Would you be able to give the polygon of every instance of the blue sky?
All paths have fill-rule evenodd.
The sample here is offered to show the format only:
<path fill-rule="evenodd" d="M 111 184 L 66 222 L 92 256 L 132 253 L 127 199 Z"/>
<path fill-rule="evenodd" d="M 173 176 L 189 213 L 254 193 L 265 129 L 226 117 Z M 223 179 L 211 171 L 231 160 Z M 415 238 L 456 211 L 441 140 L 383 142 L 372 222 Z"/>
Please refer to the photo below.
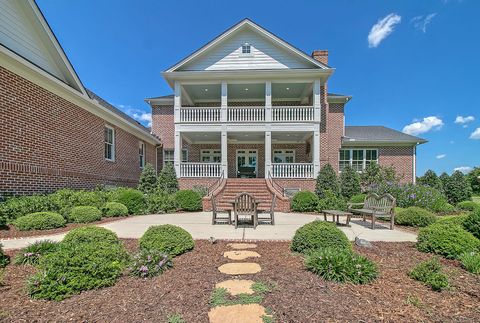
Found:
<path fill-rule="evenodd" d="M 480 18 L 480 1 L 469 0 L 375 1 L 301 1 L 208 1 L 102 0 L 38 0 L 38 3 L 84 84 L 104 98 L 147 124 L 150 107 L 143 102 L 144 98 L 172 93 L 160 73 L 246 16 L 309 54 L 314 49 L 329 49 L 329 64 L 337 69 L 329 82 L 329 91 L 354 96 L 346 109 L 347 125 L 383 125 L 415 134 L 430 141 L 418 148 L 418 175 L 430 168 L 438 172 L 452 172 L 454 168 L 480 166 Z"/>

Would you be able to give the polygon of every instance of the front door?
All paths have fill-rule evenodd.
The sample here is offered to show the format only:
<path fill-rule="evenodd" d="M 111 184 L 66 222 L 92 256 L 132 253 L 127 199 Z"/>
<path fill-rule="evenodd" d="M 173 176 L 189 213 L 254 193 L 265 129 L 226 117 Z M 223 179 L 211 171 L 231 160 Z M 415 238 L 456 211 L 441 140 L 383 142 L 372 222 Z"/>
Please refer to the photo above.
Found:
<path fill-rule="evenodd" d="M 250 150 L 244 149 L 246 150 L 237 150 L 236 164 L 237 178 L 256 178 L 258 173 L 257 162 L 257 150 Z"/>

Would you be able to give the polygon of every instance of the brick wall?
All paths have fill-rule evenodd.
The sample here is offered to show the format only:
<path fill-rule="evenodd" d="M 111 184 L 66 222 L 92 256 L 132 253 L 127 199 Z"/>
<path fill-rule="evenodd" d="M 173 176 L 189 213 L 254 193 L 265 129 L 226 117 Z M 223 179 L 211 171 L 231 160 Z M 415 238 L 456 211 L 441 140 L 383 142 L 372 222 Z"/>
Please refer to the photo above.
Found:
<path fill-rule="evenodd" d="M 140 174 L 138 148 L 139 140 L 134 136 L 119 128 L 115 128 L 116 136 L 116 162 L 111 162 L 104 160 L 104 126 L 106 122 L 100 118 L 0 66 L 0 193 L 15 194 L 30 194 L 36 192 L 49 192 L 63 187 L 84 188 L 93 188 L 99 184 L 136 186 Z M 155 147 L 146 143 L 146 161 L 155 165 Z"/>
<path fill-rule="evenodd" d="M 396 170 L 398 175 L 402 176 L 401 182 L 405 183 L 409 183 L 413 181 L 413 157 L 414 147 L 381 147 L 378 149 L 379 155 L 379 165 L 386 166 L 393 166 Z"/>
<path fill-rule="evenodd" d="M 174 114 L 174 106 L 157 106 L 152 106 L 152 132 L 160 138 L 162 142 L 164 149 L 174 149 L 174 137 L 175 133 Z"/>

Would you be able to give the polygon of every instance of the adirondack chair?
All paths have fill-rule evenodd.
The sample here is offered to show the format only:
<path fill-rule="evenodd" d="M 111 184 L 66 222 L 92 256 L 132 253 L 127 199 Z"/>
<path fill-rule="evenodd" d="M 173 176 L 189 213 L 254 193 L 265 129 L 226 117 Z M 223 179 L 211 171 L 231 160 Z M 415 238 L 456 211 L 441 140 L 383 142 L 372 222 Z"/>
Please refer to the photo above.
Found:
<path fill-rule="evenodd" d="M 248 216 L 252 218 L 254 227 L 255 229 L 258 223 L 257 207 L 257 203 L 252 195 L 245 193 L 241 193 L 235 198 L 234 205 L 234 210 L 235 228 L 238 228 L 239 216 Z"/>
<path fill-rule="evenodd" d="M 211 198 L 212 210 L 212 225 L 219 223 L 218 222 L 231 224 L 231 210 L 218 210 L 217 208 L 216 201 L 214 197 Z M 221 214 L 227 214 L 227 216 L 218 216 Z"/>
<path fill-rule="evenodd" d="M 374 193 L 371 193 L 366 196 L 364 203 L 349 203 L 348 206 L 348 211 L 354 214 L 362 215 L 364 221 L 366 221 L 366 216 L 370 216 L 372 219 L 372 229 L 376 228 L 375 227 L 375 223 L 376 217 L 390 217 L 390 229 L 393 230 L 394 228 L 394 218 L 395 214 L 394 210 L 396 205 L 396 199 L 392 195 L 388 194 L 383 194 L 381 197 Z M 363 207 L 358 209 L 353 208 L 354 205 L 363 205 Z"/>
<path fill-rule="evenodd" d="M 272 194 L 271 205 L 269 209 L 257 210 L 257 224 L 261 219 L 262 223 L 263 221 L 270 222 L 271 225 L 274 225 L 274 209 L 276 205 L 276 195 L 274 194 Z M 267 215 L 267 217 L 259 217 L 262 215 Z"/>

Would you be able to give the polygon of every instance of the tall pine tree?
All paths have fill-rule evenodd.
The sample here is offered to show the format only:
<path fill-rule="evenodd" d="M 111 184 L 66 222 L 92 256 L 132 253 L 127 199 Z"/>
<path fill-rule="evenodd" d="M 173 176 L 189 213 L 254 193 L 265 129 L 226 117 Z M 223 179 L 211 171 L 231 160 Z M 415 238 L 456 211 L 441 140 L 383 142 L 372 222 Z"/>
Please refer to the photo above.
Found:
<path fill-rule="evenodd" d="M 157 179 L 156 172 L 154 168 L 151 164 L 147 163 L 144 167 L 140 176 L 139 181 L 138 190 L 139 190 L 146 194 L 153 192 L 156 188 L 157 184 Z"/>

